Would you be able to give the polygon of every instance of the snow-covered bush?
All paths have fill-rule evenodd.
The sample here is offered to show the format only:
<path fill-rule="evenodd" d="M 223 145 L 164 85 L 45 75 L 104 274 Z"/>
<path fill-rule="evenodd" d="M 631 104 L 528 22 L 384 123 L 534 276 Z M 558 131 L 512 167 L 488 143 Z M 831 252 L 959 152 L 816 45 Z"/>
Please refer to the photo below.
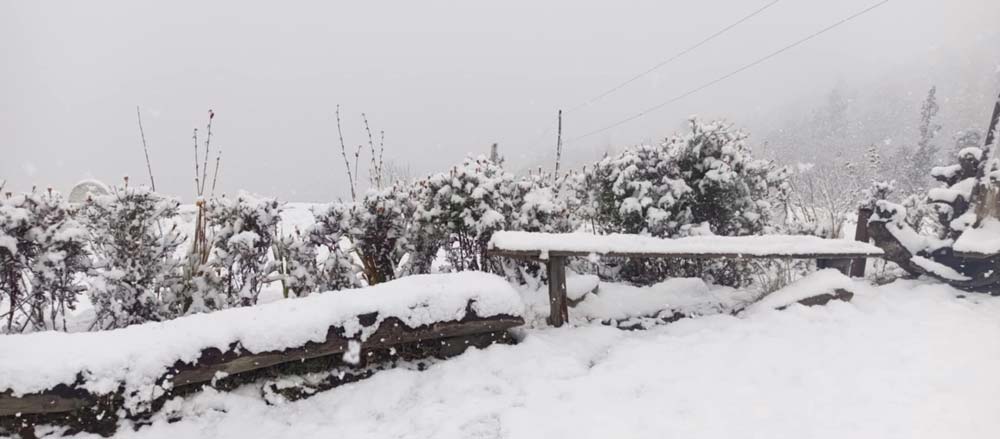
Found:
<path fill-rule="evenodd" d="M 367 284 L 372 285 L 391 280 L 400 276 L 400 265 L 408 251 L 407 231 L 409 222 L 412 217 L 412 206 L 406 188 L 400 183 L 384 189 L 371 189 L 359 201 L 347 203 L 335 203 L 325 210 L 316 215 L 316 224 L 308 231 L 312 243 L 328 248 L 332 253 L 339 253 L 345 239 L 349 247 L 349 252 L 355 256 L 360 263 Z"/>
<path fill-rule="evenodd" d="M 83 205 L 91 248 L 95 258 L 95 266 L 89 281 L 90 285 L 89 294 L 96 311 L 94 327 L 104 329 L 124 327 L 131 324 L 163 320 L 171 317 L 184 286 L 180 260 L 175 257 L 176 251 L 183 241 L 175 226 L 167 224 L 178 212 L 178 201 L 161 197 L 146 188 L 114 188 L 111 195 L 93 198 Z"/>
<path fill-rule="evenodd" d="M 457 271 L 472 270 L 500 272 L 500 265 L 486 256 L 487 244 L 494 231 L 507 229 L 514 210 L 515 178 L 498 164 L 484 157 L 466 159 L 461 165 L 453 167 L 449 172 L 432 175 L 417 182 L 414 192 L 415 209 L 414 216 L 416 239 L 421 249 L 416 256 L 425 261 L 434 247 L 433 242 L 439 240 L 446 253 L 450 268 Z"/>
<path fill-rule="evenodd" d="M 278 237 L 274 245 L 276 259 L 280 265 L 285 298 L 291 293 L 299 297 L 315 292 L 338 290 L 362 286 L 354 272 L 354 266 L 337 245 L 332 248 L 315 244 L 308 235 L 297 230 L 293 233 Z M 319 248 L 324 248 L 325 256 L 320 256 Z"/>
<path fill-rule="evenodd" d="M 672 136 L 658 145 L 643 145 L 631 148 L 617 155 L 606 157 L 584 172 L 583 190 L 587 193 L 587 203 L 581 211 L 597 233 L 631 233 L 665 237 L 673 237 L 709 233 L 734 236 L 764 233 L 770 229 L 775 201 L 788 190 L 786 170 L 766 161 L 753 159 L 746 134 L 721 121 L 703 122 L 693 118 L 690 122 L 691 132 Z M 654 261 L 637 261 L 628 263 L 633 268 L 622 273 L 628 280 L 644 282 L 653 281 L 666 275 L 693 276 L 705 275 L 719 283 L 736 284 L 747 279 L 734 262 L 673 261 L 666 263 Z"/>
<path fill-rule="evenodd" d="M 74 309 L 78 295 L 84 288 L 80 279 L 92 265 L 85 243 L 86 233 L 75 217 L 73 210 L 62 196 L 50 190 L 43 194 L 35 193 L 23 194 L 0 200 L 0 302 L 7 303 L 7 309 L 0 316 L 4 317 L 0 332 L 11 332 L 28 330 L 61 329 L 66 330 L 65 312 Z"/>
<path fill-rule="evenodd" d="M 579 204 L 573 186 L 575 180 L 567 178 L 556 181 L 550 174 L 538 172 L 516 180 L 512 197 L 512 215 L 510 219 L 509 230 L 554 233 L 567 233 L 576 229 L 576 218 L 571 211 L 574 206 Z"/>
<path fill-rule="evenodd" d="M 235 198 L 220 197 L 208 201 L 205 211 L 211 244 L 207 274 L 204 279 L 208 288 L 199 288 L 203 294 L 193 296 L 192 306 L 188 308 L 188 312 L 252 305 L 256 303 L 263 286 L 272 281 L 278 267 L 271 255 L 282 207 L 275 199 L 255 197 L 247 194 L 242 194 Z"/>

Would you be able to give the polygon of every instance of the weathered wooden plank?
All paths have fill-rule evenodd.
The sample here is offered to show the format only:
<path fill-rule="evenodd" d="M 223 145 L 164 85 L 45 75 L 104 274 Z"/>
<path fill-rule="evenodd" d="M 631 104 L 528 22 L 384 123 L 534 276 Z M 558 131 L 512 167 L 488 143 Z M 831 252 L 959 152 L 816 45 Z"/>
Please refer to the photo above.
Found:
<path fill-rule="evenodd" d="M 555 256 L 550 256 L 547 262 L 548 283 L 550 307 L 550 315 L 548 321 L 549 324 L 555 327 L 561 327 L 568 319 L 568 303 L 566 287 L 565 257 Z"/>
<path fill-rule="evenodd" d="M 303 347 L 277 351 L 258 353 L 241 353 L 231 350 L 223 355 L 217 351 L 204 354 L 195 365 L 180 368 L 170 380 L 176 386 L 201 383 L 211 381 L 219 373 L 228 375 L 241 373 L 288 362 L 347 352 L 351 340 L 336 333 L 339 328 L 331 328 L 325 341 L 321 343 L 310 343 Z M 361 343 L 361 349 L 374 349 L 388 347 L 398 344 L 441 338 L 504 330 L 523 324 L 523 318 L 504 316 L 494 318 L 461 322 L 442 322 L 411 330 L 396 319 L 388 319 L 365 341 Z"/>
<path fill-rule="evenodd" d="M 319 343 L 310 342 L 304 346 L 285 350 L 254 353 L 239 349 L 235 345 L 225 352 L 214 348 L 206 349 L 195 364 L 178 364 L 159 381 L 181 387 L 209 382 L 217 377 L 244 373 L 280 364 L 347 352 L 351 340 L 343 336 L 340 327 L 330 327 L 326 340 Z M 524 324 L 523 318 L 510 316 L 496 316 L 487 318 L 473 318 L 461 321 L 441 322 L 415 328 L 409 328 L 396 318 L 386 319 L 371 336 L 361 343 L 361 350 L 387 348 L 402 344 L 506 330 Z M 16 397 L 9 392 L 0 394 L 0 417 L 27 414 L 58 413 L 71 411 L 92 406 L 100 395 L 93 395 L 81 389 L 59 388 L 47 392 Z"/>
<path fill-rule="evenodd" d="M 867 224 L 871 217 L 873 210 L 867 207 L 863 207 L 858 210 L 858 215 L 855 234 L 855 241 L 864 242 L 869 242 L 870 237 L 868 232 L 868 228 Z M 865 274 L 866 266 L 866 258 L 856 258 L 852 261 L 849 275 L 852 277 L 862 278 Z"/>

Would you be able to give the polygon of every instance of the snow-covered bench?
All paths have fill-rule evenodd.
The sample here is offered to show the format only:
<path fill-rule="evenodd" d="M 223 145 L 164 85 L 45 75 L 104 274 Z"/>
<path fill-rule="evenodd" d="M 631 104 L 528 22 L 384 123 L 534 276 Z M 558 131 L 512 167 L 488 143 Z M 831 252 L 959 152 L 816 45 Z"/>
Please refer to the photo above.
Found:
<path fill-rule="evenodd" d="M 726 236 L 699 236 L 674 239 L 668 239 L 626 234 L 597 235 L 584 233 L 572 233 L 558 234 L 502 231 L 494 233 L 489 244 L 489 255 L 546 261 L 549 283 L 550 311 L 549 324 L 560 327 L 568 318 L 565 263 L 567 257 L 589 257 L 593 255 L 616 257 L 641 258 L 673 258 L 696 259 L 729 258 L 816 259 L 820 265 L 838 268 L 847 275 L 852 260 L 883 256 L 883 250 L 866 242 L 793 235 L 774 235 L 730 237 Z"/>

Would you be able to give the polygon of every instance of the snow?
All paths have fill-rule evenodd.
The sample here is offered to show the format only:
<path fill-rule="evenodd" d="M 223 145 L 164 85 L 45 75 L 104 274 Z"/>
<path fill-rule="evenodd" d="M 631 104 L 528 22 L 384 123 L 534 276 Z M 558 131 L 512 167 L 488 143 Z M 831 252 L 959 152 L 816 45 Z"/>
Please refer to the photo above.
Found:
<path fill-rule="evenodd" d="M 746 299 L 745 294 L 738 294 L 733 288 L 711 285 L 698 278 L 674 278 L 646 287 L 642 287 L 612 283 L 603 283 L 596 294 L 590 295 L 569 311 L 571 321 L 589 321 L 624 320 L 632 318 L 651 317 L 665 311 L 669 315 L 675 312 L 697 315 L 716 314 L 723 310 L 731 310 L 740 298 Z"/>
<path fill-rule="evenodd" d="M 952 165 L 935 167 L 931 167 L 931 176 L 935 178 L 950 179 L 954 177 L 957 173 L 961 171 L 961 165 L 957 164 Z"/>
<path fill-rule="evenodd" d="M 919 256 L 911 256 L 911 262 L 930 273 L 935 274 L 947 280 L 960 281 L 967 281 L 971 279 L 970 277 L 963 275 L 951 267 L 945 265 L 927 258 Z"/>
<path fill-rule="evenodd" d="M 17 240 L 13 237 L 5 235 L 0 235 L 0 248 L 5 248 L 9 252 L 11 256 L 16 256 L 18 252 L 17 247 Z"/>
<path fill-rule="evenodd" d="M 958 157 L 962 158 L 968 156 L 972 158 L 977 161 L 982 160 L 983 154 L 983 150 L 978 147 L 967 147 L 961 149 L 958 153 Z"/>
<path fill-rule="evenodd" d="M 523 306 L 518 295 L 510 285 L 500 277 L 478 272 L 411 276 L 373 287 L 311 295 L 301 299 L 287 300 L 246 308 L 239 308 L 184 317 L 169 321 L 144 324 L 111 331 L 80 333 L 44 332 L 0 337 L 0 352 L 17 352 L 19 355 L 0 355 L 0 390 L 9 389 L 18 394 L 42 391 L 61 383 L 73 383 L 79 371 L 87 377 L 84 388 L 99 393 L 109 392 L 121 383 L 129 390 L 149 390 L 155 380 L 177 361 L 193 362 L 204 348 L 215 347 L 225 351 L 231 343 L 238 342 L 251 353 L 301 346 L 307 342 L 325 340 L 329 326 L 342 326 L 347 336 L 363 339 L 379 325 L 363 327 L 357 319 L 359 315 L 378 311 L 379 321 L 393 315 L 412 327 L 443 321 L 458 320 L 465 316 L 469 301 L 477 316 L 522 315 Z"/>
<path fill-rule="evenodd" d="M 566 293 L 568 300 L 575 301 L 582 299 L 587 294 L 593 292 L 599 287 L 600 281 L 598 275 L 588 274 L 579 274 L 567 272 L 566 285 Z"/>
<path fill-rule="evenodd" d="M 813 236 L 797 235 L 725 236 L 695 236 L 673 239 L 665 239 L 639 235 L 621 234 L 596 235 L 585 233 L 572 233 L 558 234 L 503 231 L 494 233 L 490 242 L 490 248 L 498 250 L 523 251 L 590 253 L 600 254 L 621 253 L 701 254 L 712 255 L 739 254 L 749 256 L 770 256 L 775 255 L 790 256 L 831 255 L 863 253 L 873 255 L 882 255 L 882 250 L 868 243 L 846 240 L 825 239 Z"/>
<path fill-rule="evenodd" d="M 954 203 L 957 198 L 961 197 L 966 200 L 970 200 L 972 191 L 976 184 L 976 178 L 970 177 L 959 182 L 948 188 L 933 188 L 928 191 L 928 198 L 933 201 L 949 203 Z"/>
<path fill-rule="evenodd" d="M 988 218 L 981 223 L 979 227 L 966 230 L 956 241 L 953 247 L 954 251 L 968 253 L 976 253 L 990 255 L 1000 253 L 1000 221 L 995 218 Z"/>
<path fill-rule="evenodd" d="M 842 289 L 852 292 L 856 289 L 865 285 L 863 281 L 852 279 L 834 269 L 823 269 L 797 280 L 786 286 L 765 296 L 746 310 L 751 313 L 788 306 L 808 298 L 824 294 L 831 294 L 837 289 Z"/>
<path fill-rule="evenodd" d="M 620 331 L 603 325 L 524 330 L 519 345 L 498 345 L 433 364 L 425 370 L 398 368 L 294 402 L 265 402 L 258 387 L 248 386 L 226 394 L 210 390 L 174 401 L 137 432 L 126 426 L 117 433 L 121 438 L 303 438 L 307 437 L 388 438 L 663 438 L 710 439 L 744 437 L 778 438 L 1000 438 L 997 396 L 1000 392 L 1000 298 L 962 293 L 943 285 L 900 280 L 884 286 L 857 285 L 851 303 L 836 301 L 821 307 L 794 306 L 782 311 L 762 310 L 737 317 L 722 315 L 683 320 L 646 331 Z M 833 286 L 811 279 L 826 290 Z"/>

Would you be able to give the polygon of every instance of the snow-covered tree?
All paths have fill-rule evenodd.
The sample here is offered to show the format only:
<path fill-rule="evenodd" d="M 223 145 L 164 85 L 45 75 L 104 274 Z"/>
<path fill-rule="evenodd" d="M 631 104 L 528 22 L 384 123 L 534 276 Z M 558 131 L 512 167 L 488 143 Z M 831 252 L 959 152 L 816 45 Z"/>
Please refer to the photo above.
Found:
<path fill-rule="evenodd" d="M 936 87 L 931 87 L 921 107 L 921 112 L 918 125 L 919 135 L 915 149 L 902 148 L 900 156 L 895 166 L 901 166 L 902 173 L 901 177 L 907 194 L 921 194 L 925 193 L 930 182 L 929 176 L 931 170 L 937 163 L 938 147 L 934 141 L 942 126 L 935 121 L 939 108 L 936 96 Z"/>
<path fill-rule="evenodd" d="M 0 315 L 4 317 L 2 330 L 8 332 L 29 330 L 60 329 L 66 330 L 65 313 L 75 307 L 78 295 L 84 288 L 80 280 L 91 264 L 85 241 L 86 232 L 77 220 L 71 207 L 61 195 L 50 190 L 41 194 L 33 192 L 0 200 L 0 282 L 0 302 L 5 301 L 9 308 Z"/>
<path fill-rule="evenodd" d="M 90 285 L 89 294 L 96 310 L 95 327 L 106 329 L 122 327 L 133 324 L 167 319 L 173 315 L 172 309 L 183 288 L 181 264 L 175 253 L 184 240 L 170 220 L 177 216 L 179 203 L 175 200 L 165 198 L 144 188 L 127 187 L 113 189 L 110 195 L 93 198 L 82 207 L 90 237 L 90 244 L 95 257 L 95 268 L 89 280 Z"/>

